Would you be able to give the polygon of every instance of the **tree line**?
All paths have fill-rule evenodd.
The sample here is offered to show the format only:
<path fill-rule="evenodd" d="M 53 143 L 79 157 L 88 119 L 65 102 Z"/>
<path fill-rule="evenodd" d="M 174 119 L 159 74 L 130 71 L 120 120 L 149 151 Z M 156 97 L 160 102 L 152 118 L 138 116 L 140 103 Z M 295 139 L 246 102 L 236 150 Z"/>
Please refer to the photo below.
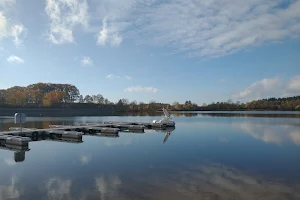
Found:
<path fill-rule="evenodd" d="M 29 85 L 26 87 L 15 86 L 4 90 L 0 90 L 0 106 L 3 107 L 68 107 L 77 103 L 88 103 L 84 105 L 88 105 L 91 104 L 92 106 L 96 103 L 101 104 L 112 104 L 108 100 L 101 95 L 87 95 L 83 97 L 76 86 L 69 84 L 63 84 L 41 83 L 37 83 L 35 84 Z"/>
<path fill-rule="evenodd" d="M 167 110 L 180 111 L 204 111 L 249 110 L 300 110 L 300 96 L 281 98 L 271 98 L 252 101 L 245 103 L 235 102 L 235 103 L 230 100 L 226 102 L 213 102 L 210 104 L 203 104 L 201 106 L 188 100 L 183 103 L 175 102 L 171 104 L 159 103 L 152 101 L 148 103 L 133 101 L 131 102 L 127 99 L 123 98 L 116 102 L 112 102 L 100 94 L 94 95 L 81 95 L 77 87 L 70 84 L 37 83 L 29 85 L 26 87 L 15 86 L 4 90 L 0 90 L 0 107 L 26 107 L 33 108 L 37 107 L 60 108 L 99 108 L 108 107 L 116 111 L 127 112 L 135 112 L 154 111 L 161 110 L 164 106 Z"/>
<path fill-rule="evenodd" d="M 280 111 L 282 110 L 289 111 L 300 110 L 300 96 L 293 96 L 295 97 L 279 98 L 272 98 L 257 100 L 251 101 L 246 103 L 242 103 L 238 102 L 234 103 L 232 101 L 212 103 L 208 105 L 205 105 L 201 106 L 200 110 L 207 111 L 237 110 L 272 110 L 276 111 L 276 110 Z"/>

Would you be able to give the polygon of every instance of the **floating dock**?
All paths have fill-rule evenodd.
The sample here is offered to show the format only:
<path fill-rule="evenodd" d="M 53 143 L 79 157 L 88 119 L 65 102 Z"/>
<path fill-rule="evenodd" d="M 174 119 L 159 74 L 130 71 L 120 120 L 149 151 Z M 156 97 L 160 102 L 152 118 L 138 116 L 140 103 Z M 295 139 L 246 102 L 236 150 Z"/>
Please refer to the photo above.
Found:
<path fill-rule="evenodd" d="M 129 131 L 136 132 L 134 131 L 142 132 L 146 129 L 164 129 L 170 127 L 164 124 L 157 124 L 138 122 L 105 122 L 100 124 L 81 124 L 77 126 L 65 125 L 50 125 L 48 129 L 25 128 L 13 127 L 9 128 L 9 131 L 0 132 L 0 136 L 3 135 L 8 135 L 26 137 L 31 137 L 47 135 L 53 134 L 60 135 L 63 137 L 75 137 L 79 136 L 78 132 L 82 132 L 83 136 L 86 132 L 91 134 L 96 133 L 117 133 L 121 131 L 131 132 Z"/>
<path fill-rule="evenodd" d="M 147 130 L 152 130 L 166 133 L 163 142 L 165 143 L 168 138 L 170 134 L 175 128 L 175 123 L 171 121 L 167 121 L 171 118 L 169 116 L 166 112 L 164 120 L 156 121 L 154 119 L 153 123 L 137 122 L 115 122 L 111 121 L 95 124 L 64 125 L 50 125 L 49 128 L 43 129 L 32 128 L 14 127 L 9 128 L 9 131 L 0 132 L 0 149 L 15 151 L 15 162 L 21 162 L 25 160 L 25 152 L 30 150 L 29 147 L 29 142 L 41 141 L 42 140 L 58 142 L 79 143 L 83 143 L 82 139 L 83 135 L 89 136 L 106 137 L 115 138 L 119 137 L 119 132 L 143 133 Z M 15 122 L 21 123 L 21 124 L 25 122 L 25 115 L 16 113 L 15 118 Z"/>

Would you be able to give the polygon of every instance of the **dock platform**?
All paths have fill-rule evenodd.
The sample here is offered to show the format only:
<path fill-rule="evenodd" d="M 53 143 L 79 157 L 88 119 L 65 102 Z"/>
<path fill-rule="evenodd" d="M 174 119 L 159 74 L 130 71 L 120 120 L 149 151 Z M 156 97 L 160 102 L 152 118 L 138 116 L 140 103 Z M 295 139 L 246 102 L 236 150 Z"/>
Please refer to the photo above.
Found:
<path fill-rule="evenodd" d="M 12 127 L 7 131 L 0 132 L 0 149 L 14 151 L 15 153 L 15 162 L 21 162 L 25 160 L 25 152 L 30 150 L 29 147 L 29 143 L 43 140 L 48 141 L 58 142 L 75 143 L 83 143 L 82 137 L 84 136 L 118 138 L 119 136 L 119 132 L 143 133 L 147 130 L 151 130 L 155 131 L 164 132 L 167 134 L 163 141 L 165 142 L 170 134 L 170 132 L 174 130 L 176 126 L 169 126 L 165 124 L 157 124 L 141 122 L 118 122 L 108 121 L 110 122 L 96 123 L 90 124 L 68 125 L 49 125 L 49 128 L 40 129 L 34 128 L 28 128 Z"/>

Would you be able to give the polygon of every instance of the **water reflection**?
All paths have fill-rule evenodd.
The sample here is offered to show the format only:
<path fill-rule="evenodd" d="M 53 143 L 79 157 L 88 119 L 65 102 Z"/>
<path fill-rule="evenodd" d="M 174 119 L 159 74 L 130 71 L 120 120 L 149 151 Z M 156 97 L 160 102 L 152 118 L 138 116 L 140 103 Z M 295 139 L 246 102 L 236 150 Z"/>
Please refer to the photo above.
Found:
<path fill-rule="evenodd" d="M 174 167 L 167 166 L 163 167 L 155 167 L 143 173 L 137 172 L 130 174 L 130 177 L 120 174 L 105 174 L 94 177 L 90 176 L 90 180 L 95 180 L 88 185 L 82 185 L 76 192 L 75 190 L 80 181 L 76 179 L 64 179 L 56 177 L 51 178 L 47 181 L 45 186 L 47 199 L 87 199 L 91 200 L 96 199 L 110 200 L 117 199 L 130 200 L 137 199 L 158 199 L 171 200 L 194 199 L 231 199 L 250 200 L 254 199 L 259 200 L 297 200 L 300 196 L 300 185 L 273 179 L 267 179 L 263 176 L 240 170 L 230 166 L 220 164 L 207 162 L 208 163 L 199 163 L 196 165 L 185 165 Z M 5 187 L 8 192 L 16 196 L 21 194 L 16 190 L 14 184 Z"/>
<path fill-rule="evenodd" d="M 25 159 L 25 151 L 17 151 L 19 152 L 14 152 L 14 158 L 15 162 L 23 162 Z"/>
<path fill-rule="evenodd" d="M 165 135 L 163 142 L 164 144 L 166 142 L 169 137 L 171 133 L 172 132 L 166 132 Z"/>
<path fill-rule="evenodd" d="M 165 127 L 163 128 L 153 128 L 152 130 L 156 132 L 160 132 L 165 133 L 164 140 L 163 138 L 163 143 L 165 143 L 168 139 L 171 134 L 171 132 L 175 130 L 175 127 Z"/>
<path fill-rule="evenodd" d="M 127 146 L 132 145 L 133 141 L 132 138 L 125 138 L 127 139 L 119 140 L 107 140 L 105 141 L 105 145 L 109 147 L 116 146 Z"/>
<path fill-rule="evenodd" d="M 1 200 L 10 199 L 19 199 L 21 195 L 21 194 L 20 190 L 18 186 L 18 181 L 17 177 L 13 176 L 14 177 L 11 177 L 9 184 L 5 185 L 0 185 L 0 198 Z"/>
<path fill-rule="evenodd" d="M 172 115 L 179 117 L 179 116 L 192 117 L 200 116 L 205 117 L 258 117 L 277 118 L 287 118 L 285 117 L 294 118 L 300 118 L 300 112 L 298 111 L 191 111 L 189 112 L 183 111 L 181 112 L 172 112 L 171 111 Z"/>
<path fill-rule="evenodd" d="M 267 143 L 273 143 L 278 145 L 282 145 L 284 141 L 290 141 L 296 145 L 300 145 L 300 127 L 296 125 L 271 125 L 258 123 L 248 122 L 236 122 L 232 123 L 233 127 L 242 130 L 244 133 L 248 134 L 254 138 L 258 140 L 260 140 Z"/>
<path fill-rule="evenodd" d="M 30 152 L 17 150 L 15 155 L 8 157 L 6 151 L 0 151 L 0 199 L 77 199 L 84 200 L 103 199 L 107 200 L 114 199 L 130 200 L 149 199 L 179 200 L 186 199 L 222 199 L 271 200 L 300 199 L 299 158 L 300 142 L 299 123 L 298 119 L 250 118 L 206 118 L 194 116 L 190 118 L 176 117 L 177 128 L 145 130 L 145 133 L 120 132 L 118 137 L 95 137 L 95 135 L 84 135 L 83 140 L 75 141 L 65 141 L 60 138 L 32 138 L 35 142 L 30 142 Z M 51 124 L 70 124 L 101 121 L 105 119 L 83 117 L 70 120 L 62 119 L 54 122 L 36 123 L 40 126 Z M 151 121 L 150 117 L 145 118 L 125 118 L 124 121 Z"/>
<path fill-rule="evenodd" d="M 26 151 L 15 151 L 14 154 L 14 159 L 7 158 L 5 160 L 4 158 L 4 162 L 9 166 L 15 165 L 16 163 L 25 161 L 25 155 Z"/>
<path fill-rule="evenodd" d="M 81 155 L 79 161 L 80 159 L 80 162 L 84 165 L 85 165 L 89 164 L 92 159 L 92 155 L 90 154 L 86 155 Z"/>
<path fill-rule="evenodd" d="M 248 112 L 225 112 L 223 113 L 199 113 L 198 115 L 202 116 L 217 117 L 250 117 L 263 118 L 261 117 L 268 118 L 300 118 L 300 114 L 299 112 L 291 113 L 293 112 L 281 113 L 262 113 Z"/>
<path fill-rule="evenodd" d="M 168 173 L 166 177 L 156 177 L 156 179 L 151 181 L 154 187 L 158 187 L 161 189 L 168 191 L 169 199 L 178 199 L 182 198 L 187 199 L 261 199 L 269 200 L 267 199 L 296 199 L 300 194 L 300 185 L 285 183 L 275 179 L 271 180 L 268 180 L 263 177 L 220 164 L 208 163 L 204 163 L 197 166 L 191 166 L 184 168 L 176 168 L 176 170 L 172 169 L 172 173 Z M 156 198 L 167 197 L 166 194 L 161 194 Z"/>
<path fill-rule="evenodd" d="M 13 165 L 18 162 L 22 162 L 25 161 L 25 152 L 31 150 L 26 146 L 21 146 L 9 145 L 4 142 L 0 142 L 0 149 L 14 151 L 14 161 L 9 159 L 6 159 L 5 161 L 7 165 Z M 60 137 L 56 135 L 52 135 L 48 136 L 36 136 L 30 137 L 33 143 L 34 142 L 45 141 L 54 142 L 58 142 L 71 143 L 78 144 L 83 143 L 83 142 L 82 138 L 78 139 L 79 138 L 68 138 Z M 123 140 L 106 140 L 105 143 L 106 146 L 124 146 L 131 145 L 132 143 L 132 138 L 129 137 Z M 171 132 L 175 130 L 175 127 L 167 127 L 163 128 L 158 128 L 150 130 L 152 131 L 164 133 L 165 133 L 165 135 L 163 139 L 163 143 L 165 143 L 168 139 L 171 134 Z M 100 137 L 115 138 L 119 138 L 119 133 L 115 134 L 110 133 L 104 134 L 106 133 L 98 134 L 90 134 L 86 133 L 83 137 Z M 79 159 L 82 164 L 85 165 L 89 163 L 91 161 L 92 157 L 91 155 L 82 155 Z M 131 133 L 136 134 L 142 132 L 134 131 L 132 132 L 122 132 L 125 134 Z"/>
<path fill-rule="evenodd" d="M 200 114 L 196 112 L 192 113 L 178 112 L 173 112 L 172 115 L 177 116 L 193 117 L 194 117 L 199 115 Z"/>
<path fill-rule="evenodd" d="M 104 176 L 100 176 L 102 177 L 98 177 L 95 179 L 95 183 L 101 200 L 112 199 L 120 199 L 119 191 L 118 190 L 122 184 L 122 183 L 119 177 L 117 176 L 110 176 L 106 177 Z"/>
<path fill-rule="evenodd" d="M 64 180 L 60 178 L 56 177 L 54 178 L 52 178 L 46 182 L 46 190 L 48 199 L 52 200 L 65 200 L 72 199 L 70 195 L 71 188 L 72 184 L 72 181 L 68 179 L 69 180 Z"/>
<path fill-rule="evenodd" d="M 6 144 L 6 143 L 2 141 L 0 144 L 0 149 L 12 151 L 14 152 L 14 161 L 9 159 L 6 159 L 5 162 L 7 165 L 13 165 L 16 163 L 25 161 L 25 155 L 27 151 L 31 151 L 30 150 L 28 145 L 25 146 L 13 145 Z M 83 143 L 82 139 L 68 138 L 63 138 L 55 136 L 51 135 L 53 136 L 48 136 L 30 137 L 32 141 L 32 142 L 45 141 L 59 142 L 72 143 Z"/>
<path fill-rule="evenodd" d="M 299 145 L 300 147 L 300 130 L 296 131 L 298 130 L 293 130 L 295 131 L 292 131 L 288 133 L 288 138 L 289 136 L 290 140 L 294 142 L 294 144 Z"/>

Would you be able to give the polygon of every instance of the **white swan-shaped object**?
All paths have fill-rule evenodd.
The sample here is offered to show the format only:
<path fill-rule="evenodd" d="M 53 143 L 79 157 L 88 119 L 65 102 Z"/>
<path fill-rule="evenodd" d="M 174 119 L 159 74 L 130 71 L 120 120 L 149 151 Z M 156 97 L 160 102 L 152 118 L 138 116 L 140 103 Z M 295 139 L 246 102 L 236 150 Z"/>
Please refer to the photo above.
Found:
<path fill-rule="evenodd" d="M 163 119 L 156 121 L 158 120 L 153 120 L 152 125 L 155 126 L 159 125 L 160 126 L 175 126 L 175 122 L 170 120 L 171 118 L 170 114 L 168 112 L 164 107 L 163 109 L 164 115 L 165 115 Z"/>

